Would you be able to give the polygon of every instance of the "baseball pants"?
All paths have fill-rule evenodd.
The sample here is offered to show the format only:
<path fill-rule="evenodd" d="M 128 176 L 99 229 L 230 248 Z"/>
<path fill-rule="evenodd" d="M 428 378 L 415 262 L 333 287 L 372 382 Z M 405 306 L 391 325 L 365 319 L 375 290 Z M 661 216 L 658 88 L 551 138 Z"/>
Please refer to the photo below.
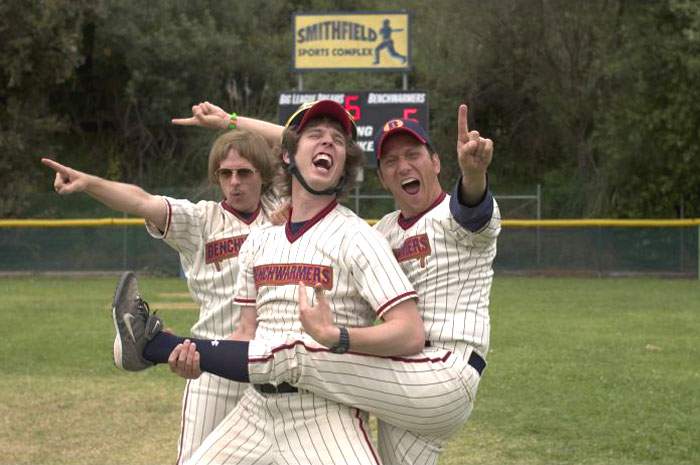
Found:
<path fill-rule="evenodd" d="M 250 341 L 248 367 L 251 383 L 287 383 L 318 394 L 337 403 L 348 405 L 373 414 L 380 420 L 401 429 L 410 431 L 440 444 L 461 428 L 470 415 L 485 362 L 476 352 L 464 344 L 451 350 L 428 346 L 421 354 L 404 357 L 384 357 L 352 353 L 334 354 L 305 335 L 298 339 L 291 339 L 282 344 L 255 340 Z"/>
<path fill-rule="evenodd" d="M 261 393 L 252 386 L 245 391 L 238 404 L 205 440 L 186 465 L 297 465 L 376 465 L 381 463 L 377 452 L 371 442 L 367 414 L 353 408 L 338 404 L 311 393 L 302 391 L 291 393 Z"/>
<path fill-rule="evenodd" d="M 238 383 L 204 372 L 199 378 L 187 382 L 183 396 L 181 424 L 181 431 L 178 443 L 178 456 L 176 464 L 180 465 L 185 463 L 204 440 L 236 405 L 245 390 L 250 386 L 246 383 Z"/>

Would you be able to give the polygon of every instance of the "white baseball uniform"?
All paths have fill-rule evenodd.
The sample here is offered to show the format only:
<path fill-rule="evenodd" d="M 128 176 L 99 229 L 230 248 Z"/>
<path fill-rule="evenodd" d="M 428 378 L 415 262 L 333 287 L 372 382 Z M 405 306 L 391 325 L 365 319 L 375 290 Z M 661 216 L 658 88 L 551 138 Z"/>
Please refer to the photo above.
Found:
<path fill-rule="evenodd" d="M 302 280 L 309 288 L 308 293 L 314 294 L 313 289 L 318 284 L 325 290 L 336 324 L 352 327 L 366 327 L 404 300 L 416 298 L 416 294 L 395 259 L 385 239 L 349 210 L 334 201 L 294 234 L 289 225 L 264 227 L 250 234 L 239 256 L 240 271 L 235 302 L 245 305 L 257 305 L 257 323 L 256 341 L 269 341 L 274 346 L 293 345 L 301 341 L 311 347 L 327 350 L 303 334 L 298 315 L 298 283 Z M 355 408 L 339 404 L 304 390 L 298 392 L 263 394 L 259 386 L 252 386 L 245 394 L 238 405 L 193 455 L 190 463 L 225 464 L 282 463 L 319 464 L 376 464 L 380 462 L 368 433 L 365 413 Z M 315 295 L 309 295 L 310 303 L 315 299 Z"/>
<path fill-rule="evenodd" d="M 443 193 L 425 213 L 406 221 L 398 211 L 387 215 L 375 227 L 388 240 L 398 261 L 419 295 L 418 307 L 424 322 L 429 346 L 419 355 L 408 357 L 381 357 L 350 353 L 335 354 L 320 346 L 301 340 L 274 346 L 258 338 L 249 345 L 249 368 L 251 383 L 274 383 L 287 382 L 336 402 L 352 406 L 376 415 L 379 420 L 380 453 L 385 464 L 435 464 L 444 442 L 464 424 L 471 412 L 489 345 L 489 297 L 493 274 L 492 265 L 496 252 L 496 242 L 500 229 L 500 214 L 495 201 L 488 192 L 481 204 L 473 208 L 460 207 L 455 199 Z"/>
<path fill-rule="evenodd" d="M 238 271 L 238 254 L 242 244 L 251 230 L 270 223 L 261 208 L 247 219 L 223 202 L 201 201 L 195 204 L 187 200 L 164 198 L 169 206 L 165 231 L 159 231 L 153 224 L 147 224 L 147 230 L 153 237 L 162 239 L 179 253 L 181 263 L 191 295 L 200 308 L 199 318 L 191 330 L 193 337 L 214 339 L 223 338 L 232 333 L 240 316 L 240 307 L 233 302 Z M 237 403 L 247 385 L 231 381 L 205 372 L 199 379 L 188 381 L 184 392 L 177 464 L 184 463 Z"/>

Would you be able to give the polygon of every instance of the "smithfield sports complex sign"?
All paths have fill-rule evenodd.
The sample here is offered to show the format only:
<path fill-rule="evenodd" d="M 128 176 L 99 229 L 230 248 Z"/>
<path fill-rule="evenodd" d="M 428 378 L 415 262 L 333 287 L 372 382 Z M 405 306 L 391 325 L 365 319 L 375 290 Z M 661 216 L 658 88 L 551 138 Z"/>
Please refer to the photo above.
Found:
<path fill-rule="evenodd" d="M 361 70 L 398 71 L 410 69 L 410 18 L 407 12 L 359 12 L 357 13 L 311 14 L 295 14 L 293 18 L 294 46 L 292 63 L 295 71 L 316 70 Z"/>

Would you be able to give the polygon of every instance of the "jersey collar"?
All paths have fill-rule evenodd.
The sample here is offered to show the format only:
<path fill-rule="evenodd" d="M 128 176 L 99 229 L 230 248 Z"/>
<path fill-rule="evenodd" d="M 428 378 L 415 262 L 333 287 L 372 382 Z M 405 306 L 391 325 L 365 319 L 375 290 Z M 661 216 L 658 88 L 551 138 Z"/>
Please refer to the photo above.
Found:
<path fill-rule="evenodd" d="M 256 210 L 247 218 L 240 212 L 227 204 L 225 200 L 222 200 L 221 203 L 222 208 L 229 212 L 239 219 L 242 222 L 248 225 L 252 224 L 257 218 L 261 210 L 261 206 L 259 203 Z"/>
<path fill-rule="evenodd" d="M 413 217 L 409 218 L 405 218 L 401 212 L 398 219 L 398 223 L 401 228 L 405 230 L 409 229 L 412 226 L 421 218 L 427 213 L 433 209 L 443 201 L 446 196 L 446 194 L 443 190 L 438 197 L 427 209 Z"/>
<path fill-rule="evenodd" d="M 303 234 L 321 220 L 337 206 L 337 199 L 333 199 L 329 204 L 313 217 L 305 222 L 304 226 L 295 233 L 291 231 L 290 223 L 292 215 L 292 207 L 290 209 L 287 223 L 285 225 L 285 230 L 286 236 L 289 242 L 292 243 L 302 236 Z"/>

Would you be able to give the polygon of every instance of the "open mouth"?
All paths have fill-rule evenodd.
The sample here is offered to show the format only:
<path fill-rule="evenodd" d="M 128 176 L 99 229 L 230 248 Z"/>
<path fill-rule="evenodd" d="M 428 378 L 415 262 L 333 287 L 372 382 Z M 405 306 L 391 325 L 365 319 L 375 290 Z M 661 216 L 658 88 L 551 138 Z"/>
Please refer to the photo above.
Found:
<path fill-rule="evenodd" d="M 420 186 L 420 181 L 414 178 L 407 178 L 401 182 L 401 186 L 403 190 L 407 193 L 411 195 L 418 193 Z"/>
<path fill-rule="evenodd" d="M 328 154 L 324 153 L 320 153 L 313 157 L 312 163 L 315 167 L 320 169 L 324 171 L 328 171 L 332 168 L 333 164 L 333 159 Z"/>

